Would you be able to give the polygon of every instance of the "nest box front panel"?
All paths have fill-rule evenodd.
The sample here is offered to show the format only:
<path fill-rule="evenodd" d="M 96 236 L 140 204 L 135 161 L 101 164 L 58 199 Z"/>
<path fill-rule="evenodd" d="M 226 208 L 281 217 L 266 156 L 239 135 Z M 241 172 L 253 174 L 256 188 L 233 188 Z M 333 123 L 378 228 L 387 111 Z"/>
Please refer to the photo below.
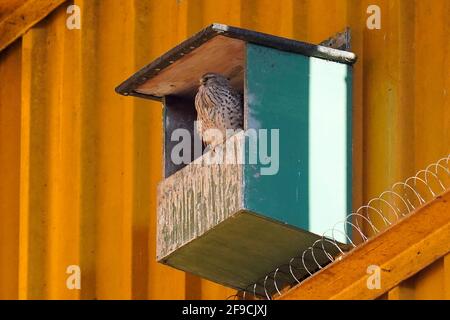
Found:
<path fill-rule="evenodd" d="M 246 129 L 267 129 L 269 152 L 273 174 L 262 174 L 261 169 L 269 166 L 259 162 L 257 165 L 248 164 L 244 166 L 245 189 L 244 194 L 244 206 L 251 211 L 320 235 L 330 227 L 329 222 L 344 220 L 351 207 L 351 69 L 348 65 L 275 49 L 253 44 L 247 44 L 245 93 L 246 99 Z M 271 140 L 270 129 L 279 129 L 279 141 Z M 274 164 L 278 152 L 278 164 Z M 278 143 L 278 148 L 272 143 Z"/>
<path fill-rule="evenodd" d="M 158 210 L 157 233 L 157 259 L 176 267 L 181 265 L 176 264 L 177 257 L 180 253 L 180 248 L 197 243 L 205 245 L 209 241 L 199 241 L 200 238 L 234 215 L 242 210 L 242 171 L 242 164 L 204 164 L 200 158 L 183 168 L 161 182 L 158 187 Z M 196 265 L 204 253 L 200 250 L 197 254 L 191 256 L 191 263 Z M 215 257 L 221 257 L 216 252 Z M 192 271 L 185 266 L 185 270 Z"/>

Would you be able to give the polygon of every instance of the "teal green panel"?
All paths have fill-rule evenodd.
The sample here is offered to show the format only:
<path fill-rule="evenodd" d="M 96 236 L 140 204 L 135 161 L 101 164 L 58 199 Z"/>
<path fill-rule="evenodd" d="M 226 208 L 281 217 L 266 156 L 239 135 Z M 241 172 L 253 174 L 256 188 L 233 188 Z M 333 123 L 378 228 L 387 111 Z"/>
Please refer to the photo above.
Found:
<path fill-rule="evenodd" d="M 246 117 L 246 129 L 279 129 L 279 161 L 278 172 L 273 175 L 263 175 L 260 168 L 269 166 L 261 164 L 259 156 L 257 164 L 249 164 L 250 148 L 246 149 L 246 164 L 244 168 L 245 184 L 244 204 L 246 208 L 269 217 L 308 230 L 308 112 L 309 90 L 308 86 L 309 70 L 309 59 L 305 56 L 251 44 L 247 44 L 246 84 L 246 95 L 248 110 Z"/>
<path fill-rule="evenodd" d="M 246 95 L 248 110 L 246 121 L 247 129 L 279 129 L 279 171 L 273 175 L 263 175 L 261 169 L 266 166 L 260 160 L 255 164 L 247 163 L 252 150 L 247 147 L 246 152 L 247 161 L 244 168 L 245 182 L 244 204 L 246 208 L 265 216 L 320 234 L 332 227 L 336 222 L 344 220 L 351 207 L 351 69 L 346 65 L 255 45 L 247 44 Z M 334 234 L 339 240 L 344 240 L 345 236 L 338 231 Z M 338 229 L 345 232 L 343 223 Z"/>

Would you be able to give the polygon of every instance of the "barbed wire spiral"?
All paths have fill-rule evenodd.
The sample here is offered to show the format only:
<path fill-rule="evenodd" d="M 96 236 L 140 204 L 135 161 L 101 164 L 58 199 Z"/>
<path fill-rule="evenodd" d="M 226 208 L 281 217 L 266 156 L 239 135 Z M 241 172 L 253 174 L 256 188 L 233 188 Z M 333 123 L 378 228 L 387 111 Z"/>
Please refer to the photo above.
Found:
<path fill-rule="evenodd" d="M 280 266 L 253 284 L 226 299 L 272 299 L 280 296 L 291 287 L 296 285 L 334 261 L 339 260 L 355 247 L 367 241 L 421 206 L 434 199 L 440 194 L 450 188 L 450 154 L 429 165 L 404 181 L 393 184 L 391 188 L 383 192 L 377 197 L 373 198 L 354 212 L 347 215 L 346 219 L 338 222 L 323 234 L 321 238 L 312 243 L 306 250 L 302 250 L 298 256 L 293 257 L 284 265 Z M 347 240 L 345 244 L 337 240 L 338 238 Z"/>

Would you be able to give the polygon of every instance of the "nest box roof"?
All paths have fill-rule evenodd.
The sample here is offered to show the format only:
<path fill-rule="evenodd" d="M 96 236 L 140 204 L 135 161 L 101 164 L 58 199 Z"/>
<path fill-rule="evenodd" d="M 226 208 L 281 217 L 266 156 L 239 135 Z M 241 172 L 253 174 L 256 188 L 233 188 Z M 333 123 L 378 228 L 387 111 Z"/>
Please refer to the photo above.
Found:
<path fill-rule="evenodd" d="M 198 81 L 205 72 L 216 72 L 229 76 L 232 80 L 238 82 L 242 80 L 245 61 L 245 43 L 248 42 L 285 51 L 347 64 L 352 64 L 357 60 L 354 53 L 280 37 L 221 24 L 212 24 L 167 52 L 137 72 L 117 87 L 116 92 L 123 95 L 131 95 L 160 101 L 164 96 L 173 94 L 182 95 L 192 94 L 198 86 Z"/>

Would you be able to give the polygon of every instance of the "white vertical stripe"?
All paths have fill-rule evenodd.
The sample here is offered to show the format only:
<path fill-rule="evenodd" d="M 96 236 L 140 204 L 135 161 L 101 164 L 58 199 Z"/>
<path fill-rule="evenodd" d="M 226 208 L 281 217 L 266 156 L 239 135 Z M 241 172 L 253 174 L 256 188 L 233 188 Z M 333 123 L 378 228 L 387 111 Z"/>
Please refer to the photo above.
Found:
<path fill-rule="evenodd" d="M 328 229 L 332 228 L 336 222 L 345 220 L 347 213 L 347 164 L 347 90 L 346 86 L 347 66 L 311 57 L 310 62 L 309 107 L 309 214 L 309 226 L 310 231 L 321 235 Z M 346 241 L 344 234 L 335 231 L 334 236 L 339 241 Z M 339 224 L 336 228 L 344 233 L 344 224 Z"/>

